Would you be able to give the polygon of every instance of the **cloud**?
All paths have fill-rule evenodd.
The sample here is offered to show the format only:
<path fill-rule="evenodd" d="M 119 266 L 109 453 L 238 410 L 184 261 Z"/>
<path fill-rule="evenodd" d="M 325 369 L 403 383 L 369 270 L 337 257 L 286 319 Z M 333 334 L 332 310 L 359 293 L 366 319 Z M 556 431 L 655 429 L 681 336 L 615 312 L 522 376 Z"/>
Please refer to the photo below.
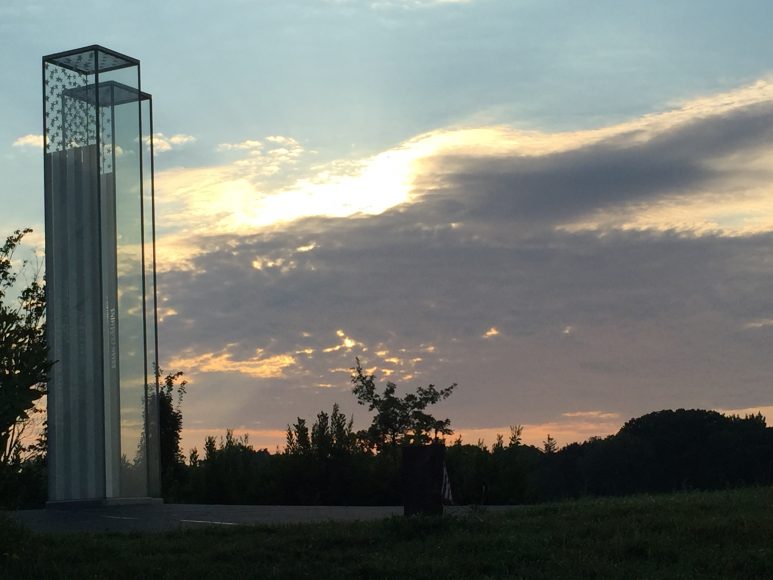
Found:
<path fill-rule="evenodd" d="M 167 136 L 163 133 L 158 132 L 153 134 L 153 143 L 154 153 L 158 154 L 167 152 L 185 145 L 195 142 L 196 138 L 192 136 L 183 134 L 178 134 Z"/>
<path fill-rule="evenodd" d="M 229 151 L 258 150 L 263 148 L 263 143 L 258 140 L 247 139 L 241 142 L 235 143 L 222 143 L 217 146 L 217 151 Z"/>
<path fill-rule="evenodd" d="M 773 327 L 773 318 L 767 318 L 763 319 L 760 319 L 745 323 L 742 327 L 746 330 L 755 330 Z"/>
<path fill-rule="evenodd" d="M 168 152 L 188 144 L 195 142 L 196 138 L 192 136 L 183 134 L 177 134 L 169 136 L 159 132 L 153 134 L 153 143 L 154 151 L 156 154 Z"/>
<path fill-rule="evenodd" d="M 372 2 L 371 3 L 371 7 L 379 9 L 380 8 L 402 8 L 407 9 L 432 7 L 446 5 L 453 5 L 470 4 L 475 0 L 377 0 Z"/>
<path fill-rule="evenodd" d="M 769 83 L 759 84 L 728 94 L 687 104 L 677 110 L 598 130 L 558 134 L 525 134 L 501 127 L 493 137 L 500 150 L 479 152 L 461 147 L 455 151 L 441 150 L 427 160 L 423 185 L 434 203 L 445 203 L 453 221 L 493 222 L 497 220 L 515 221 L 528 228 L 559 227 L 573 231 L 640 230 L 676 230 L 698 235 L 718 232 L 727 235 L 769 231 L 773 230 L 773 198 L 769 184 L 773 175 L 768 144 L 773 136 L 773 89 Z"/>
<path fill-rule="evenodd" d="M 573 418 L 597 419 L 608 420 L 618 420 L 621 418 L 619 413 L 614 413 L 602 411 L 577 411 L 571 412 L 562 413 L 562 417 Z"/>
<path fill-rule="evenodd" d="M 336 335 L 340 340 L 340 342 L 334 345 L 322 349 L 324 353 L 337 352 L 343 350 L 350 352 L 355 348 L 361 349 L 362 352 L 367 351 L 367 347 L 362 343 L 346 335 L 345 331 L 341 329 L 336 330 Z"/>
<path fill-rule="evenodd" d="M 538 425 L 565 444 L 570 432 L 598 436 L 618 429 L 621 418 L 669 407 L 742 408 L 769 401 L 769 378 L 773 371 L 766 322 L 773 319 L 773 223 L 765 209 L 770 199 L 769 143 L 773 127 L 771 86 L 763 82 L 734 92 L 684 104 L 675 110 L 596 130 L 552 134 L 520 131 L 510 127 L 451 128 L 422 135 L 361 161 L 317 165 L 311 173 L 275 187 L 254 166 L 229 164 L 173 175 L 182 216 L 193 216 L 186 229 L 161 232 L 161 249 L 169 239 L 187 243 L 185 269 L 170 261 L 158 279 L 164 306 L 178 313 L 165 319 L 160 331 L 165 350 L 182 370 L 192 369 L 199 384 L 218 383 L 224 372 L 239 403 L 221 412 L 237 426 L 256 417 L 277 430 L 296 416 L 311 416 L 335 402 L 354 412 L 347 373 L 357 356 L 383 380 L 394 380 L 401 389 L 428 383 L 461 385 L 438 412 L 466 431 L 519 423 Z M 217 397 L 214 389 L 189 412 L 196 419 L 206 415 Z M 258 214 L 271 198 L 289 203 L 282 213 Z M 300 184 L 307 184 L 308 208 L 296 209 Z M 238 161 L 250 159 L 249 149 L 233 149 Z M 262 138 L 265 147 L 288 147 Z M 747 214 L 737 214 L 742 200 Z"/>
<path fill-rule="evenodd" d="M 194 236 L 229 234 L 248 235 L 296 220 L 316 216 L 346 217 L 358 214 L 375 215 L 408 199 L 414 151 L 399 147 L 360 161 L 336 162 L 314 167 L 314 171 L 286 184 L 276 178 L 280 174 L 293 175 L 300 160 L 309 153 L 294 139 L 284 136 L 269 136 L 262 141 L 252 140 L 217 146 L 221 152 L 236 151 L 244 155 L 229 163 L 201 168 L 174 168 L 159 172 L 156 178 L 156 197 L 160 215 L 174 215 L 179 226 L 175 230 L 165 227 L 161 233 L 165 240 L 160 246 L 160 260 L 162 267 L 187 261 L 200 250 L 185 239 Z"/>
<path fill-rule="evenodd" d="M 38 134 L 27 134 L 16 139 L 13 143 L 13 147 L 22 148 L 34 148 L 43 149 L 43 136 Z"/>
<path fill-rule="evenodd" d="M 455 5 L 470 4 L 476 0 L 373 0 L 367 6 L 377 9 L 399 8 L 406 9 L 426 8 L 447 5 Z M 345 5 L 351 5 L 361 1 L 359 0 L 325 0 L 328 4 Z"/>
<path fill-rule="evenodd" d="M 309 153 L 291 137 L 277 136 L 218 145 L 218 151 L 241 155 L 225 164 L 193 169 L 175 168 L 158 173 L 157 197 L 164 210 L 179 217 L 187 235 L 250 235 L 308 217 L 339 217 L 375 215 L 416 204 L 447 219 L 441 227 L 488 228 L 510 221 L 522 231 L 538 231 L 547 228 L 602 233 L 610 231 L 677 231 L 689 235 L 741 235 L 773 231 L 773 154 L 767 144 L 773 139 L 773 84 L 762 81 L 738 90 L 685 103 L 673 110 L 599 129 L 557 133 L 523 131 L 504 126 L 445 129 L 422 134 L 391 149 L 364 159 L 309 165 Z M 166 247 L 178 248 L 170 259 L 183 260 L 182 248 L 198 251 L 178 238 Z"/>
<path fill-rule="evenodd" d="M 184 355 L 171 359 L 169 364 L 175 368 L 184 368 L 191 372 L 222 373 L 237 373 L 246 375 L 253 378 L 275 378 L 282 377 L 286 368 L 292 366 L 296 362 L 294 357 L 288 354 L 277 355 L 265 357 L 262 349 L 257 349 L 253 357 L 237 361 L 227 349 L 223 351 L 186 356 Z"/>

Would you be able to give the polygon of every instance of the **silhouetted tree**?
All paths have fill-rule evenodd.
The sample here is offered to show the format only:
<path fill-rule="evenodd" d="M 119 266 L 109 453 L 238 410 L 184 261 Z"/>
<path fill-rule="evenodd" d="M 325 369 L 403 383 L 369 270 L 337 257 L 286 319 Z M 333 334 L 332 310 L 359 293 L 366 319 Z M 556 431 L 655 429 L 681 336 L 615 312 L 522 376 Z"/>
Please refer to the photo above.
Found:
<path fill-rule="evenodd" d="M 306 424 L 306 420 L 298 417 L 296 423 L 287 427 L 285 453 L 295 455 L 311 453 L 311 440 L 309 434 L 309 430 Z"/>
<path fill-rule="evenodd" d="M 362 434 L 371 447 L 380 450 L 387 446 L 395 446 L 406 443 L 424 444 L 441 435 L 449 435 L 454 432 L 450 427 L 450 419 L 438 420 L 424 411 L 427 407 L 449 397 L 457 385 L 455 383 L 443 389 L 438 389 L 432 384 L 418 387 L 415 393 L 409 393 L 401 398 L 396 395 L 396 385 L 388 381 L 383 392 L 379 393 L 376 388 L 374 374 L 365 374 L 358 357 L 355 365 L 352 369 L 351 380 L 354 385 L 353 390 L 359 405 L 367 405 L 369 411 L 375 411 L 371 426 Z"/>
<path fill-rule="evenodd" d="M 298 418 L 297 422 L 292 426 L 288 425 L 287 430 L 285 454 L 301 454 L 310 453 L 317 457 L 322 459 L 354 453 L 357 449 L 357 442 L 356 435 L 353 429 L 353 417 L 348 420 L 340 410 L 338 403 L 334 403 L 331 415 L 323 411 L 319 412 L 316 419 L 309 432 L 305 419 Z"/>
<path fill-rule="evenodd" d="M 163 380 L 159 380 L 158 401 L 160 452 L 162 493 L 165 498 L 171 498 L 175 496 L 185 474 L 185 461 L 181 446 L 181 440 L 183 424 L 183 417 L 181 407 L 186 390 L 187 381 L 182 378 L 185 374 L 181 371 L 164 375 Z M 157 373 L 159 378 L 163 375 L 163 371 L 158 368 Z"/>
<path fill-rule="evenodd" d="M 45 289 L 39 275 L 39 269 L 32 271 L 27 260 L 22 261 L 20 269 L 15 268 L 13 260 L 15 252 L 24 237 L 32 229 L 16 230 L 0 247 L 0 466 L 20 462 L 22 448 L 21 437 L 38 400 L 45 395 L 49 371 L 52 365 L 48 358 L 47 346 L 45 338 Z M 18 296 L 13 300 L 8 293 L 18 289 Z M 20 274 L 28 278 L 22 282 L 19 278 Z"/>
<path fill-rule="evenodd" d="M 655 412 L 629 421 L 621 428 L 618 436 L 625 436 L 627 441 L 648 447 L 652 451 L 648 454 L 651 462 L 647 467 L 652 479 L 652 484 L 657 490 L 696 489 L 756 482 L 765 471 L 770 472 L 771 440 L 763 418 L 757 414 L 743 418 L 723 415 L 715 411 L 678 409 Z"/>
<path fill-rule="evenodd" d="M 330 414 L 320 411 L 310 430 L 305 419 L 298 418 L 296 423 L 287 427 L 286 447 L 279 463 L 283 473 L 285 501 L 304 504 L 313 503 L 338 504 L 347 503 L 368 503 L 368 466 L 353 430 L 353 418 L 347 419 L 336 402 Z"/>
<path fill-rule="evenodd" d="M 543 443 L 543 452 L 546 454 L 555 454 L 558 450 L 558 445 L 555 439 L 548 433 L 547 438 Z"/>
<path fill-rule="evenodd" d="M 522 440 L 523 426 L 519 424 L 517 425 L 511 425 L 510 427 L 509 446 L 518 446 L 521 444 Z"/>
<path fill-rule="evenodd" d="M 356 434 L 353 430 L 353 416 L 347 421 L 346 416 L 340 412 L 340 406 L 335 402 L 330 418 L 330 429 L 332 441 L 332 454 L 340 456 L 355 453 L 358 449 Z"/>
<path fill-rule="evenodd" d="M 247 435 L 236 437 L 230 428 L 219 440 L 209 435 L 205 440 L 203 459 L 198 459 L 191 473 L 187 487 L 188 500 L 206 503 L 236 504 L 243 503 L 279 503 L 275 492 L 276 484 L 271 468 L 271 457 L 267 450 L 255 450 L 250 443 Z"/>
<path fill-rule="evenodd" d="M 20 264 L 13 259 L 23 239 L 32 229 L 23 229 L 10 234 L 0 248 L 0 507 L 29 507 L 41 505 L 46 499 L 46 424 L 36 443 L 24 448 L 23 437 L 33 415 L 40 412 L 35 404 L 45 395 L 49 371 L 52 365 L 48 358 L 45 336 L 45 289 L 40 277 L 40 267 L 22 259 Z"/>

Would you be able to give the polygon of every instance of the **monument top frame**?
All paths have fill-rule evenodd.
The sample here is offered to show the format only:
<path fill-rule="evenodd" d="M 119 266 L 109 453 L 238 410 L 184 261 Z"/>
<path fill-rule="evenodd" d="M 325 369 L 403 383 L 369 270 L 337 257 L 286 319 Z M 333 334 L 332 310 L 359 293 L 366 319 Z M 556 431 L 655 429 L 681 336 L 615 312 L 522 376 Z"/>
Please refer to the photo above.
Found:
<path fill-rule="evenodd" d="M 43 62 L 55 64 L 81 74 L 97 74 L 134 66 L 138 66 L 141 62 L 137 59 L 96 44 L 80 48 L 43 56 Z"/>

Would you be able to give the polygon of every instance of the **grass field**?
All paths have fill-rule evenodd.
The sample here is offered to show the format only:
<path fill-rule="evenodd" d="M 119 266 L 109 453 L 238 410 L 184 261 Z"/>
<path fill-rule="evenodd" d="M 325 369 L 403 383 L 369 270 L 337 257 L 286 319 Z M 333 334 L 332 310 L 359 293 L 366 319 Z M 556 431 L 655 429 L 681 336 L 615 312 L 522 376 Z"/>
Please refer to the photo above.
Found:
<path fill-rule="evenodd" d="M 0 521 L 0 578 L 282 578 L 397 578 L 540 578 L 657 579 L 680 578 L 773 579 L 773 487 L 732 491 L 586 500 L 523 508 L 501 513 L 476 512 L 459 518 L 394 518 L 378 522 L 198 529 L 159 534 L 33 535 L 6 521 Z"/>

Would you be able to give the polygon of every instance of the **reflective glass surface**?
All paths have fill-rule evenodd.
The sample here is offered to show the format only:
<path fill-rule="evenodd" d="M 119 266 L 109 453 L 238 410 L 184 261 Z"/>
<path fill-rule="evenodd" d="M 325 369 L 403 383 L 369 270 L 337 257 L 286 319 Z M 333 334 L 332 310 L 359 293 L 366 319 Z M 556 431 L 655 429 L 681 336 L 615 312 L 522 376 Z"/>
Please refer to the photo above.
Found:
<path fill-rule="evenodd" d="M 49 336 L 53 359 L 58 360 L 50 387 L 51 477 L 51 499 L 76 499 L 159 495 L 157 392 L 155 375 L 156 345 L 155 286 L 153 240 L 153 206 L 150 97 L 139 92 L 139 62 L 98 46 L 45 57 L 43 67 L 45 134 L 47 273 L 49 300 Z"/>
<path fill-rule="evenodd" d="M 147 496 L 147 470 L 145 436 L 146 396 L 144 317 L 142 191 L 142 167 L 141 112 L 138 88 L 139 80 L 137 67 L 128 67 L 100 75 L 100 94 L 105 93 L 110 97 L 100 103 L 100 109 L 110 124 L 110 138 L 103 141 L 101 150 L 107 177 L 111 177 L 114 194 L 115 232 L 115 263 L 116 283 L 114 300 L 117 318 L 117 341 L 120 448 L 120 497 Z"/>

